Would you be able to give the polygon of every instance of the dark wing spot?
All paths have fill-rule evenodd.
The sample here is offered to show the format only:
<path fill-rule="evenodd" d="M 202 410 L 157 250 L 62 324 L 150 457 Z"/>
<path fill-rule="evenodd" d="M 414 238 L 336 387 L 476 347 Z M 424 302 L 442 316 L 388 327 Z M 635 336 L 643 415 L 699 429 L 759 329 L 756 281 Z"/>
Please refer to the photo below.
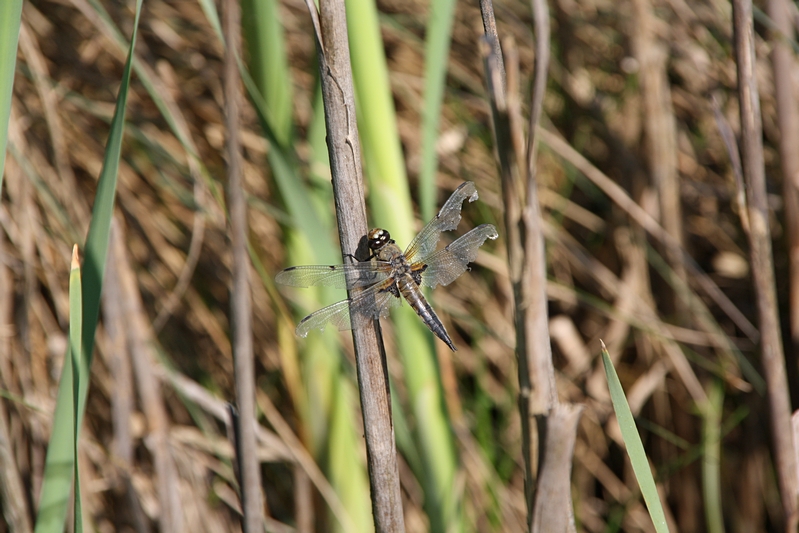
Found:
<path fill-rule="evenodd" d="M 292 271 L 297 269 L 299 267 L 293 266 L 292 267 L 288 267 L 284 269 L 284 272 L 287 272 Z"/>
<path fill-rule="evenodd" d="M 427 269 L 429 265 L 425 264 L 420 265 L 417 263 L 413 265 L 412 264 L 410 273 L 412 278 L 417 285 L 421 285 L 422 281 L 422 273 Z"/>
<path fill-rule="evenodd" d="M 389 292 L 394 296 L 398 298 L 400 298 L 400 292 L 396 283 L 395 281 L 385 288 L 380 290 L 379 292 Z"/>
<path fill-rule="evenodd" d="M 335 266 L 330 265 L 330 266 L 327 267 L 331 270 L 335 270 Z"/>

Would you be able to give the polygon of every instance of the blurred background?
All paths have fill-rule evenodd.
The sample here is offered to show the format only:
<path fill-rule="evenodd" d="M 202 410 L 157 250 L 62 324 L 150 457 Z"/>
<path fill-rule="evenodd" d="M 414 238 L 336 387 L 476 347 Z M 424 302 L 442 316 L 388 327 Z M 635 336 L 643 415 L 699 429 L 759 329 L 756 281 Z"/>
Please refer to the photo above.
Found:
<path fill-rule="evenodd" d="M 769 416 L 758 352 L 757 315 L 736 177 L 721 131 L 739 132 L 731 5 L 724 1 L 638 0 L 555 0 L 550 3 L 552 56 L 541 128 L 538 182 L 546 239 L 550 327 L 559 398 L 585 405 L 574 458 L 572 491 L 578 531 L 651 531 L 651 525 L 615 426 L 599 353 L 599 338 L 607 344 L 637 419 L 656 478 L 677 531 L 781 531 L 783 520 L 770 444 Z M 145 0 L 129 99 L 108 268 L 80 451 L 85 525 L 94 531 L 237 530 L 239 508 L 225 404 L 234 398 L 229 312 L 231 257 L 226 219 L 223 54 L 217 8 L 211 0 Z M 387 0 L 349 3 L 351 40 L 370 225 L 385 227 L 403 248 L 461 182 L 475 181 L 481 199 L 463 206 L 463 220 L 449 241 L 480 223 L 495 223 L 501 237 L 484 245 L 471 271 L 430 297 L 459 351 L 452 353 L 407 312 L 384 321 L 407 531 L 521 531 L 526 522 L 512 295 L 508 274 L 502 200 L 479 44 L 484 29 L 476 2 L 456 2 L 448 27 L 433 29 L 430 2 Z M 369 531 L 373 528 L 351 337 L 329 329 L 297 339 L 293 328 L 301 316 L 344 297 L 343 291 L 276 288 L 273 274 L 290 265 L 340 263 L 313 32 L 306 5 L 298 0 L 242 0 L 243 52 L 251 76 L 241 129 L 249 227 L 261 469 L 270 531 Z M 23 512 L 35 517 L 68 327 L 67 284 L 72 243 L 84 243 L 133 21 L 135 2 L 122 0 L 30 0 L 23 7 L 0 216 L 0 371 L 8 447 L 25 492 Z M 763 117 L 764 149 L 777 287 L 791 385 L 797 386 L 797 369 L 790 332 L 789 244 L 779 143 L 781 137 L 770 57 L 769 18 L 756 7 L 756 70 Z M 534 53 L 530 5 L 514 0 L 494 3 L 502 47 L 518 50 L 522 107 L 527 113 Z M 691 261 L 676 259 L 646 230 L 633 201 L 682 244 Z M 434 39 L 445 45 L 439 65 L 431 61 Z"/>

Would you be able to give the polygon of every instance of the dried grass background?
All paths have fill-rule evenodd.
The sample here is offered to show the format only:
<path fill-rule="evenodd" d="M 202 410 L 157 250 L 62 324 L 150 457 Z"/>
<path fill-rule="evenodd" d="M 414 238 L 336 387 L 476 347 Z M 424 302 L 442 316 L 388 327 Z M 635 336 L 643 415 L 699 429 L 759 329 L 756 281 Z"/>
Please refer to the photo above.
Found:
<path fill-rule="evenodd" d="M 561 0 L 551 3 L 553 56 L 544 110 L 539 176 L 547 234 L 550 322 L 560 398 L 585 405 L 574 463 L 573 490 L 578 530 L 648 531 L 651 527 L 614 427 L 597 345 L 601 336 L 615 360 L 677 531 L 691 532 L 707 528 L 701 478 L 704 420 L 696 406 L 709 395 L 721 393 L 721 499 L 724 519 L 731 531 L 781 531 L 783 520 L 770 444 L 769 416 L 758 358 L 757 315 L 733 167 L 719 128 L 726 121 L 739 132 L 730 4 L 723 2 Z M 178 112 L 209 176 L 203 177 L 135 75 L 118 190 L 116 239 L 105 297 L 81 450 L 84 515 L 97 531 L 151 531 L 171 511 L 185 531 L 225 531 L 239 528 L 224 402 L 234 398 L 228 317 L 230 262 L 224 211 L 217 199 L 225 172 L 221 48 L 198 2 L 146 0 L 137 56 Z M 84 238 L 124 55 L 86 0 L 36 0 L 24 4 L 0 221 L 0 300 L 2 407 L 9 440 L 24 487 L 28 514 L 35 515 L 57 382 L 66 347 L 68 274 L 71 244 Z M 436 302 L 460 350 L 452 356 L 439 346 L 446 400 L 457 438 L 468 528 L 478 531 L 517 531 L 525 522 L 511 298 L 501 235 L 472 271 L 450 287 L 436 291 Z M 276 531 L 326 529 L 323 500 L 302 472 L 315 472 L 288 388 L 276 324 L 282 312 L 266 288 L 253 276 L 253 318 L 264 484 L 272 526 Z M 456 14 L 439 146 L 441 199 L 464 180 L 476 181 L 483 205 L 466 209 L 501 222 L 500 187 L 493 153 L 478 42 L 483 30 L 477 5 L 461 1 Z M 379 6 L 401 136 L 412 180 L 418 169 L 425 2 L 384 0 Z M 791 386 L 797 390 L 797 363 L 789 332 L 789 257 L 778 145 L 780 134 L 765 15 L 758 18 L 756 48 L 776 277 Z M 252 109 L 245 105 L 241 135 L 245 150 L 244 187 L 249 196 L 249 234 L 270 275 L 284 267 L 282 211 L 265 157 L 268 149 Z M 316 76 L 310 22 L 304 2 L 286 0 L 281 7 L 295 93 L 293 116 L 300 139 L 308 129 Z M 739 313 L 727 308 L 703 289 L 698 276 L 645 231 L 635 213 L 584 175 L 587 165 L 609 177 L 677 239 Z M 496 3 L 499 35 L 516 42 L 527 88 L 534 57 L 528 4 L 509 0 Z M 427 529 L 418 479 L 401 466 L 407 530 Z M 126 35 L 132 20 L 130 1 L 104 5 Z M 155 463 L 164 446 L 174 461 L 169 480 Z M 389 339 L 389 369 L 396 377 L 413 370 L 399 367 Z M 171 488 L 171 501 L 157 498 L 162 483 Z M 118 357 L 127 335 L 132 358 Z M 303 519 L 314 505 L 316 526 Z M 295 148 L 302 157 L 309 147 L 301 142 Z"/>

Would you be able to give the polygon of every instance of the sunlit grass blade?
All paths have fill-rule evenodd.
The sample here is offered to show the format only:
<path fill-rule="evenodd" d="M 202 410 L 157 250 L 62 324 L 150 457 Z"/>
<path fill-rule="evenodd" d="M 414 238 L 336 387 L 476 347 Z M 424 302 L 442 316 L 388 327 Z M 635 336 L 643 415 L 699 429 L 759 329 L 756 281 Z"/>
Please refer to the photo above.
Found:
<path fill-rule="evenodd" d="M 248 65 L 253 81 L 266 102 L 271 123 L 280 146 L 284 147 L 288 146 L 292 132 L 292 90 L 291 77 L 287 61 L 285 46 L 285 34 L 280 16 L 278 2 L 274 0 L 242 0 L 242 22 L 247 50 Z"/>
<path fill-rule="evenodd" d="M 716 381 L 711 385 L 706 406 L 703 410 L 702 473 L 703 495 L 707 528 L 708 533 L 721 533 L 725 532 L 723 514 L 721 484 L 721 462 L 722 414 L 724 399 L 724 386 L 722 382 Z"/>
<path fill-rule="evenodd" d="M 439 0 L 431 3 L 427 27 L 425 57 L 425 82 L 421 138 L 422 136 L 419 182 L 419 201 L 422 220 L 430 220 L 436 214 L 436 174 L 438 158 L 436 150 L 441 110 L 444 94 L 451 34 L 454 15 L 455 0 Z"/>
<path fill-rule="evenodd" d="M 657 533 L 664 533 L 669 531 L 660 499 L 644 448 L 623 389 L 604 343 L 602 343 L 602 357 L 613 406 L 634 472 Z"/>
<path fill-rule="evenodd" d="M 108 248 L 110 227 L 115 200 L 118 171 L 124 128 L 124 117 L 130 82 L 133 56 L 142 4 L 142 0 L 137 0 L 133 30 L 127 60 L 124 68 L 115 111 L 106 145 L 104 160 L 99 179 L 85 250 L 82 283 L 83 318 L 81 357 L 79 363 L 80 375 L 88 377 L 92 359 L 95 333 L 99 312 L 100 296 Z M 71 364 L 65 364 L 62 371 L 46 463 L 36 527 L 36 533 L 59 532 L 63 530 L 72 480 L 73 450 L 69 444 L 74 430 L 71 416 L 74 373 Z M 76 422 L 79 427 L 84 413 L 89 377 L 78 382 L 77 418 Z"/>
<path fill-rule="evenodd" d="M 73 377 L 73 409 L 72 413 L 73 431 L 73 476 L 74 480 L 73 517 L 73 531 L 82 533 L 82 515 L 78 453 L 79 434 L 80 432 L 78 407 L 79 403 L 79 392 L 81 382 L 88 379 L 88 375 L 84 375 L 81 370 L 80 361 L 82 357 L 82 315 L 83 311 L 82 298 L 82 288 L 80 266 L 78 255 L 78 245 L 74 244 L 69 281 L 69 346 Z"/>
<path fill-rule="evenodd" d="M 370 194 L 369 203 L 375 225 L 388 229 L 401 248 L 411 242 L 417 228 L 414 218 L 386 63 L 375 4 L 372 0 L 353 0 L 346 3 L 353 74 L 358 106 L 358 122 Z M 405 373 L 414 434 L 421 460 L 422 470 L 414 472 L 424 488 L 426 510 L 429 517 L 432 531 L 460 531 L 463 526 L 455 476 L 458 462 L 450 424 L 444 403 L 432 335 L 409 306 L 402 306 L 392 314 L 398 345 L 404 368 L 413 370 Z"/>
<path fill-rule="evenodd" d="M 20 26 L 22 7 L 22 0 L 3 0 L 0 4 L 0 190 L 2 190 L 3 177 L 10 111 L 16 61 L 16 55 Z"/>

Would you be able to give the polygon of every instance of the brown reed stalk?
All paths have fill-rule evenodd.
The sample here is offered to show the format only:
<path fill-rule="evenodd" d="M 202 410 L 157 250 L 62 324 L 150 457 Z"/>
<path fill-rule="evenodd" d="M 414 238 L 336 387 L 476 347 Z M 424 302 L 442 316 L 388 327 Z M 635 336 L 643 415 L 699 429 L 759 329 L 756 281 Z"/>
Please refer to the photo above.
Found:
<path fill-rule="evenodd" d="M 748 203 L 750 256 L 760 326 L 762 363 L 766 380 L 771 419 L 775 466 L 780 487 L 786 531 L 795 532 L 799 523 L 799 512 L 797 498 L 799 490 L 791 422 L 791 407 L 778 314 L 764 167 L 760 105 L 755 73 L 754 29 L 751 0 L 733 0 L 733 20 L 741 126 L 741 155 Z"/>
<path fill-rule="evenodd" d="M 114 394 L 110 397 L 113 423 L 114 445 L 112 453 L 117 470 L 116 490 L 124 496 L 128 504 L 134 530 L 138 533 L 143 533 L 149 530 L 149 525 L 137 493 L 132 482 L 132 475 L 134 467 L 134 446 L 130 423 L 134 410 L 135 404 L 132 367 L 127 342 L 127 330 L 130 326 L 125 308 L 130 306 L 123 291 L 119 261 L 125 260 L 123 247 L 119 245 L 121 237 L 118 219 L 113 219 L 110 232 L 111 248 L 108 256 L 106 273 L 102 295 L 103 322 L 107 338 L 107 348 Z M 168 506 L 166 511 L 161 513 L 164 524 L 168 524 L 166 517 L 172 512 L 173 508 Z M 160 447 L 155 451 L 159 452 L 164 448 Z"/>
<path fill-rule="evenodd" d="M 668 49 L 658 38 L 658 33 L 655 28 L 657 20 L 652 3 L 648 0 L 634 0 L 634 28 L 632 36 L 634 52 L 640 66 L 639 75 L 644 112 L 645 142 L 651 185 L 657 192 L 659 202 L 661 225 L 681 248 L 683 244 L 683 217 L 680 196 L 680 185 L 677 164 L 677 133 L 667 69 Z M 686 279 L 686 270 L 679 250 L 674 247 L 666 247 L 665 251 L 670 265 L 678 279 Z M 675 294 L 670 312 L 679 319 L 686 316 L 687 299 L 685 295 Z"/>
<path fill-rule="evenodd" d="M 237 435 L 238 465 L 240 472 L 240 486 L 243 517 L 243 532 L 248 533 L 262 533 L 264 518 L 263 495 L 260 476 L 260 464 L 257 457 L 256 436 L 255 384 L 252 331 L 252 310 L 249 267 L 250 263 L 247 248 L 247 223 L 246 204 L 242 187 L 243 164 L 239 134 L 240 126 L 241 84 L 237 61 L 238 53 L 241 47 L 240 22 L 240 7 L 237 0 L 226 0 L 224 4 L 224 32 L 226 45 L 224 59 L 225 123 L 227 133 L 227 152 L 228 174 L 227 193 L 230 218 L 230 235 L 233 263 L 231 299 L 231 323 L 236 391 L 236 403 L 240 419 L 239 431 Z"/>
<path fill-rule="evenodd" d="M 791 75 L 796 69 L 796 59 L 790 45 L 794 35 L 790 3 L 785 0 L 769 0 L 767 6 L 769 15 L 777 30 L 772 37 L 773 46 L 771 56 L 773 71 L 778 124 L 780 133 L 779 144 L 780 161 L 782 172 L 785 207 L 785 224 L 787 231 L 790 285 L 789 302 L 789 318 L 793 352 L 799 348 L 799 148 L 799 109 L 797 105 L 797 95 Z"/>
<path fill-rule="evenodd" d="M 519 76 L 518 55 L 512 41 L 506 43 L 506 59 L 502 56 L 491 0 L 482 0 L 480 4 L 484 25 L 485 38 L 482 47 L 502 185 L 510 278 L 513 292 L 519 384 L 519 407 L 522 429 L 522 452 L 525 463 L 525 498 L 527 506 L 527 529 L 536 532 L 574 530 L 573 509 L 570 493 L 571 466 L 577 425 L 582 409 L 558 403 L 549 332 L 546 259 L 537 183 L 537 126 L 541 117 L 548 73 L 550 46 L 549 14 L 546 0 L 531 0 L 535 24 L 536 60 L 527 142 L 524 141 L 518 83 Z M 538 426 L 532 425 L 534 416 Z"/>
<path fill-rule="evenodd" d="M 319 14 L 312 0 L 306 0 L 314 25 L 326 122 L 327 139 L 340 241 L 342 251 L 364 250 L 367 227 L 359 136 L 355 119 L 356 114 L 344 0 L 321 1 Z M 385 354 L 374 321 L 364 321 L 352 330 L 354 343 L 369 474 L 374 524 L 377 533 L 400 532 L 405 530 L 389 388 Z"/>
<path fill-rule="evenodd" d="M 184 518 L 177 471 L 169 440 L 170 423 L 160 385 L 154 373 L 154 356 L 150 348 L 153 335 L 143 307 L 137 279 L 129 260 L 124 245 L 124 234 L 118 220 L 113 220 L 110 240 L 109 259 L 115 267 L 114 282 L 118 282 L 118 288 L 121 298 L 120 311 L 125 329 L 122 333 L 128 349 L 122 352 L 121 357 L 131 357 L 136 386 L 143 410 L 148 423 L 148 448 L 153 457 L 155 476 L 161 509 L 159 520 L 162 531 L 184 532 Z"/>

